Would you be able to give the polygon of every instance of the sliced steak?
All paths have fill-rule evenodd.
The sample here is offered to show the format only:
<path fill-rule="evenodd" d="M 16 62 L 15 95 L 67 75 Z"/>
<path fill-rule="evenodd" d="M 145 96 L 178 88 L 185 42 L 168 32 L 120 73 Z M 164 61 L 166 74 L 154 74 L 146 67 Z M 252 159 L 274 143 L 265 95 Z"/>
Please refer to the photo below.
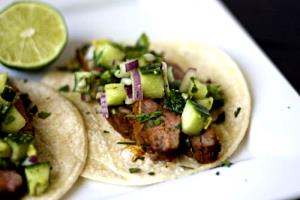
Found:
<path fill-rule="evenodd" d="M 22 184 L 22 179 L 21 175 L 19 175 L 16 171 L 10 170 L 0 170 L 0 193 L 12 192 L 10 193 L 12 193 L 18 190 Z"/>
<path fill-rule="evenodd" d="M 162 120 L 161 124 L 153 127 L 146 127 L 145 124 L 141 123 L 136 119 L 133 125 L 133 131 L 135 139 L 137 143 L 145 147 L 149 150 L 156 152 L 169 152 L 178 148 L 179 144 L 179 138 L 180 130 L 174 127 L 180 123 L 180 117 L 175 114 L 171 112 L 161 108 L 155 101 L 148 99 L 134 103 L 133 110 L 134 114 L 137 114 L 154 112 L 160 109 L 162 112 Z"/>
<path fill-rule="evenodd" d="M 221 146 L 219 141 L 214 130 L 211 128 L 202 134 L 203 135 L 195 136 L 190 138 L 191 144 L 192 145 L 193 157 L 200 163 L 210 163 L 216 160 L 221 149 Z"/>
<path fill-rule="evenodd" d="M 132 121 L 131 119 L 126 117 L 126 113 L 118 112 L 115 114 L 110 113 L 108 120 L 115 130 L 119 132 L 123 137 L 128 138 L 133 138 L 131 137 L 132 131 Z"/>

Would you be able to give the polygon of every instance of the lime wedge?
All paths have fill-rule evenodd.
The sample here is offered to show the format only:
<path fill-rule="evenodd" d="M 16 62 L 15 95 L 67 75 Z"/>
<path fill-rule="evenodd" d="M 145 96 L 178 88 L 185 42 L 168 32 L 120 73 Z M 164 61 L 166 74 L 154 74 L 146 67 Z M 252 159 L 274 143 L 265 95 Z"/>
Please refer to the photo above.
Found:
<path fill-rule="evenodd" d="M 60 54 L 64 48 L 67 41 L 67 29 L 63 17 L 55 9 L 44 3 L 30 2 L 21 2 L 15 3 L 9 6 L 0 13 L 0 62 L 6 66 L 25 70 L 36 69 L 47 65 L 54 61 Z"/>

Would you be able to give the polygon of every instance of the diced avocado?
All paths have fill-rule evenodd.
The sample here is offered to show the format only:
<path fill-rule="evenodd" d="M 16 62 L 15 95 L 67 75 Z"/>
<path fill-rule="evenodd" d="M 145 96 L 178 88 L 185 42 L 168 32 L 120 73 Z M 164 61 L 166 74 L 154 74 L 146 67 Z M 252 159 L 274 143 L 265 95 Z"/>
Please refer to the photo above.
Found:
<path fill-rule="evenodd" d="M 111 106 L 122 105 L 124 101 L 126 98 L 126 91 L 124 85 L 125 84 L 119 83 L 113 83 L 111 84 L 107 84 L 104 86 L 104 90 L 106 95 L 106 101 L 108 106 Z"/>
<path fill-rule="evenodd" d="M 9 145 L 4 141 L 0 139 L 0 158 L 9 158 L 11 155 L 11 149 Z"/>
<path fill-rule="evenodd" d="M 50 178 L 50 170 L 51 168 L 49 163 L 37 163 L 39 164 L 32 165 L 25 168 L 25 174 L 29 191 L 29 194 L 33 196 L 37 196 L 42 194 L 46 191 L 49 186 Z"/>
<path fill-rule="evenodd" d="M 27 156 L 29 157 L 32 156 L 36 156 L 37 155 L 37 151 L 33 144 L 29 144 L 27 152 Z"/>
<path fill-rule="evenodd" d="M 91 72 L 75 72 L 75 82 L 74 91 L 76 92 L 85 93 L 89 93 L 91 90 L 94 79 L 94 74 Z"/>
<path fill-rule="evenodd" d="M 0 93 L 2 93 L 6 84 L 8 77 L 8 73 L 0 73 Z"/>
<path fill-rule="evenodd" d="M 199 99 L 198 98 L 197 103 L 201 104 L 203 106 L 209 110 L 212 108 L 213 102 L 214 99 L 211 97 L 207 97 L 209 98 Z"/>
<path fill-rule="evenodd" d="M 202 83 L 198 80 L 193 77 L 192 76 L 190 85 L 189 87 L 188 94 L 196 99 L 200 99 L 205 97 L 207 93 L 207 89 L 206 85 Z"/>
<path fill-rule="evenodd" d="M 100 47 L 106 44 L 111 44 L 112 42 L 110 40 L 106 39 L 102 39 L 98 40 L 94 40 L 92 41 L 92 45 L 95 49 L 98 48 L 102 48 Z"/>
<path fill-rule="evenodd" d="M 122 51 L 111 44 L 107 43 L 103 43 L 105 44 L 99 45 L 97 46 L 95 50 L 94 57 L 95 64 L 104 67 L 111 68 L 114 66 L 114 62 L 118 62 L 122 61 L 125 57 L 125 55 Z"/>
<path fill-rule="evenodd" d="M 17 165 L 27 156 L 27 151 L 29 146 L 32 142 L 33 141 L 33 137 L 31 134 L 23 133 L 20 133 L 16 134 L 10 134 L 6 137 L 5 141 L 8 143 L 11 148 L 12 151 L 11 160 L 13 162 Z"/>
<path fill-rule="evenodd" d="M 204 121 L 205 120 L 203 116 L 208 117 L 209 114 L 207 109 L 200 105 L 198 105 L 190 100 L 187 100 L 187 101 L 183 110 L 183 112 L 181 118 L 182 131 L 186 134 L 191 136 L 195 135 L 199 135 L 204 127 L 205 124 Z"/>
<path fill-rule="evenodd" d="M 138 61 L 139 67 L 143 67 L 147 65 L 148 64 L 149 64 L 146 60 L 144 56 L 142 56 L 138 58 Z"/>
<path fill-rule="evenodd" d="M 16 133 L 20 131 L 25 125 L 26 124 L 26 120 L 24 118 L 17 109 L 13 106 L 9 109 L 9 110 L 4 118 L 4 119 L 1 124 L 1 131 L 5 132 L 6 133 Z"/>
<path fill-rule="evenodd" d="M 165 93 L 164 90 L 164 82 L 162 74 L 142 74 L 140 70 L 139 71 L 140 78 L 141 80 L 141 84 L 143 92 L 143 96 L 145 97 L 152 98 L 163 98 Z"/>

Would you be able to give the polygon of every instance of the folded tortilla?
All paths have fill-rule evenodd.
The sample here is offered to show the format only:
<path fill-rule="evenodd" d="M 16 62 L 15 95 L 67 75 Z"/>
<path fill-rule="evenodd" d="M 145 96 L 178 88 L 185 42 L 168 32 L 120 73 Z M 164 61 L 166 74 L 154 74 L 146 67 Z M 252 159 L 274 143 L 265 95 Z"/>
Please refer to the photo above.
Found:
<path fill-rule="evenodd" d="M 39 161 L 44 162 L 50 162 L 52 169 L 50 175 L 50 184 L 46 192 L 39 196 L 25 196 L 24 199 L 29 200 L 52 200 L 61 199 L 66 192 L 72 187 L 80 175 L 85 163 L 87 155 L 87 143 L 86 132 L 83 120 L 78 110 L 68 100 L 52 89 L 40 83 L 19 81 L 13 81 L 13 84 L 23 93 L 28 93 L 31 100 L 38 108 L 39 112 L 43 111 L 51 113 L 51 115 L 45 119 L 41 119 L 36 116 L 34 116 L 32 123 L 35 129 L 34 144 L 38 152 Z"/>
<path fill-rule="evenodd" d="M 238 147 L 245 135 L 250 122 L 251 110 L 251 102 L 250 93 L 245 79 L 237 64 L 226 54 L 220 50 L 213 47 L 193 44 L 173 43 L 159 43 L 153 45 L 151 49 L 164 53 L 165 59 L 180 66 L 185 70 L 191 67 L 197 68 L 197 77 L 201 80 L 205 81 L 210 80 L 220 85 L 224 94 L 226 100 L 223 109 L 225 112 L 225 121 L 221 124 L 213 125 L 218 135 L 221 145 L 221 150 L 217 160 L 212 163 L 206 164 L 201 164 L 192 158 L 183 155 L 171 162 L 165 161 L 154 161 L 150 159 L 149 154 L 145 154 L 145 159 L 141 160 L 133 161 L 133 157 L 140 148 L 134 145 L 121 145 L 117 143 L 125 139 L 117 132 L 113 128 L 109 123 L 101 114 L 94 112 L 101 107 L 98 102 L 88 103 L 81 101 L 79 95 L 71 92 L 65 94 L 81 112 L 88 130 L 89 152 L 87 163 L 81 176 L 91 179 L 114 184 L 131 185 L 146 185 L 156 183 L 189 175 L 218 166 L 224 161 L 230 157 Z M 74 84 L 72 73 L 63 72 L 51 72 L 43 78 L 42 82 L 56 89 L 67 84 L 72 88 Z M 142 170 L 138 173 L 130 173 L 129 168 L 138 168 Z M 239 106 L 241 109 L 239 114 L 236 118 L 234 113 Z"/>

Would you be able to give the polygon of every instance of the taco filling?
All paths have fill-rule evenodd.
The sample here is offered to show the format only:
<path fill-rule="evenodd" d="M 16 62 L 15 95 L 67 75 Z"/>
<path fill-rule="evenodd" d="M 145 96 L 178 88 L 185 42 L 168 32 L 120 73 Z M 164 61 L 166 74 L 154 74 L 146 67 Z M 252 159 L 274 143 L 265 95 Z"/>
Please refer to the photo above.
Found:
<path fill-rule="evenodd" d="M 150 51 L 148 37 L 143 33 L 134 46 L 128 46 L 106 40 L 96 40 L 91 44 L 77 50 L 77 58 L 80 64 L 80 71 L 75 72 L 75 84 L 74 91 L 81 93 L 82 101 L 99 101 L 101 105 L 101 113 L 109 122 L 114 129 L 127 140 L 123 144 L 134 144 L 140 146 L 143 150 L 142 154 L 146 152 L 150 154 L 152 160 L 162 160 L 171 161 L 180 156 L 184 155 L 193 158 L 202 164 L 212 163 L 217 160 L 222 147 L 216 130 L 213 125 L 222 123 L 223 107 L 225 99 L 220 85 L 209 79 L 203 80 L 198 79 L 196 68 L 188 68 L 185 73 L 178 63 L 174 63 L 164 58 L 164 52 L 159 52 Z"/>
<path fill-rule="evenodd" d="M 34 128 L 32 124 L 33 115 L 38 111 L 37 106 L 33 104 L 29 98 L 28 94 L 20 92 L 12 83 L 8 81 L 8 73 L 1 73 L 0 76 L 0 118 L 1 122 L 0 141 L 0 194 L 6 197 L 15 198 L 23 196 L 27 191 L 30 195 L 35 196 L 43 194 L 47 189 L 49 185 L 50 167 L 51 169 L 50 162 L 40 162 L 37 150 L 33 143 L 34 139 Z"/>

